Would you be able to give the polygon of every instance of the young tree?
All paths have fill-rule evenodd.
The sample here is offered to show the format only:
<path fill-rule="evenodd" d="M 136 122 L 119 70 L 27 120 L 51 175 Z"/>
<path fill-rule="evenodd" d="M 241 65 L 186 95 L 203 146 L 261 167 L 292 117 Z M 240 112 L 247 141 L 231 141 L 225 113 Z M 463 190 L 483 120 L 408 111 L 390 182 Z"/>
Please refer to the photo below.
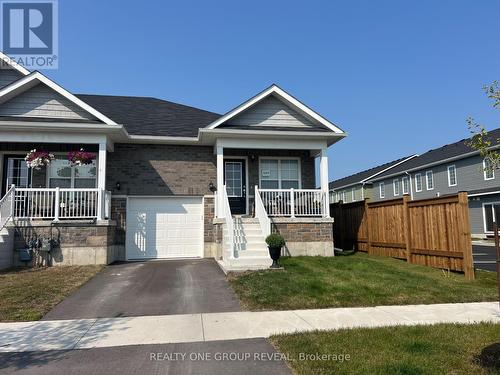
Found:
<path fill-rule="evenodd" d="M 489 162 L 485 164 L 487 168 L 493 170 L 500 169 L 500 152 L 496 149 L 491 148 L 492 144 L 500 142 L 500 139 L 493 140 L 483 126 L 476 123 L 472 117 L 467 118 L 467 125 L 471 134 L 471 138 L 467 142 L 470 147 L 478 151 L 483 158 Z M 499 109 L 500 109 L 500 90 L 498 82 L 494 81 L 492 84 L 484 87 L 485 93 L 493 102 L 493 107 Z"/>

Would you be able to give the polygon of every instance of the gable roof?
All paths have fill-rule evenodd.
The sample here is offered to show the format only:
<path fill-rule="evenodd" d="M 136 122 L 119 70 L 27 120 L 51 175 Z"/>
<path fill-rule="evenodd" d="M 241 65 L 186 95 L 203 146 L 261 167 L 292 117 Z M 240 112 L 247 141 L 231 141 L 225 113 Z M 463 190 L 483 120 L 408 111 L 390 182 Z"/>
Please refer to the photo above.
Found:
<path fill-rule="evenodd" d="M 0 104 L 5 102 L 30 89 L 41 83 L 47 86 L 93 116 L 106 124 L 113 125 L 117 125 L 116 123 L 77 97 L 37 71 L 35 71 L 0 89 Z"/>
<path fill-rule="evenodd" d="M 411 155 L 374 167 L 340 179 L 333 181 L 329 183 L 329 189 L 335 189 L 347 187 L 357 184 L 365 182 L 370 179 L 375 177 L 380 174 L 391 170 L 397 166 L 405 164 L 409 161 L 418 155 Z"/>
<path fill-rule="evenodd" d="M 119 96 L 98 95 L 76 94 L 77 97 L 108 116 L 116 122 L 123 125 L 129 134 L 134 135 L 197 137 L 199 129 L 205 127 L 222 115 L 215 113 L 180 104 L 149 97 L 141 97 Z"/>
<path fill-rule="evenodd" d="M 272 95 L 280 100 L 302 115 L 316 122 L 324 127 L 328 130 L 338 134 L 344 134 L 344 131 L 326 119 L 283 90 L 275 84 L 272 85 L 228 112 L 207 126 L 207 129 L 214 129 L 234 118 L 246 110 L 252 107 L 266 98 Z"/>
<path fill-rule="evenodd" d="M 8 56 L 0 51 L 0 56 L 1 64 L 5 64 L 10 66 L 13 69 L 19 72 L 23 75 L 27 75 L 31 72 L 25 68 L 21 65 L 16 62 Z"/>
<path fill-rule="evenodd" d="M 381 174 L 372 180 L 378 180 L 408 171 L 413 171 L 428 166 L 439 164 L 450 159 L 461 159 L 459 158 L 470 156 L 470 154 L 477 154 L 478 152 L 470 147 L 465 142 L 471 138 L 467 138 L 435 149 L 432 149 L 407 162 Z M 492 147 L 499 145 L 498 139 L 500 138 L 500 128 L 498 128 L 488 132 L 489 139 L 491 140 Z"/>

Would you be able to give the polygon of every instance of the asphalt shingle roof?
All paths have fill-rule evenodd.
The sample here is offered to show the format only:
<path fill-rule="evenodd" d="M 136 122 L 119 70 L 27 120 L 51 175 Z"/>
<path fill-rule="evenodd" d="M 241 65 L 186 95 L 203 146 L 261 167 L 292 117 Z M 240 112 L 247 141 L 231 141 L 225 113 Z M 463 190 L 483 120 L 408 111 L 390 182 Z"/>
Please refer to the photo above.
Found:
<path fill-rule="evenodd" d="M 329 188 L 333 189 L 358 183 L 378 173 L 379 173 L 385 169 L 390 168 L 395 165 L 412 156 L 414 156 L 410 155 L 381 165 L 371 168 L 343 178 L 333 181 L 329 183 Z M 404 164 L 409 163 L 408 162 L 402 163 Z"/>
<path fill-rule="evenodd" d="M 392 175 L 396 173 L 401 173 L 410 170 L 417 169 L 422 166 L 443 160 L 469 153 L 475 151 L 465 143 L 469 139 L 463 139 L 457 142 L 445 145 L 436 149 L 432 149 L 388 171 L 376 176 L 376 179 Z M 500 138 L 500 128 L 489 131 L 488 134 L 493 146 L 498 144 L 498 138 Z"/>
<path fill-rule="evenodd" d="M 129 134 L 135 135 L 194 137 L 198 136 L 198 129 L 205 127 L 220 117 L 220 114 L 215 113 L 180 104 L 149 97 L 139 97 L 96 95 L 78 94 L 77 97 L 117 123 L 123 125 Z"/>

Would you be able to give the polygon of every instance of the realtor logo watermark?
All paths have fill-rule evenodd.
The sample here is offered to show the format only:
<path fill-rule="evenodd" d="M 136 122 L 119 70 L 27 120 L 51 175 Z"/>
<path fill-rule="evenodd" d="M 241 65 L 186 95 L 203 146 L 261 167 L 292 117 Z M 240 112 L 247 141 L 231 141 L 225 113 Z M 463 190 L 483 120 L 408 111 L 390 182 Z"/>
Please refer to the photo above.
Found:
<path fill-rule="evenodd" d="M 28 1 L 16 0 L 2 0 L 0 3 L 0 18 L 2 26 L 0 30 L 1 34 L 1 44 L 0 49 L 11 58 L 11 61 L 32 70 L 43 69 L 56 69 L 58 65 L 58 4 L 57 0 L 32 0 Z"/>

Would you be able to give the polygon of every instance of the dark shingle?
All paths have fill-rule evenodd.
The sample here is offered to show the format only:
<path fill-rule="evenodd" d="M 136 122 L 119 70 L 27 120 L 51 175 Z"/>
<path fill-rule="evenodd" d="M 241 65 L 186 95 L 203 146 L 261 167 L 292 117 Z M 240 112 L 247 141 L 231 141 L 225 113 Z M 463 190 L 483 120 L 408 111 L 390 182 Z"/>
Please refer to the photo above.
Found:
<path fill-rule="evenodd" d="M 364 180 L 386 169 L 391 167 L 413 156 L 411 155 L 377 166 L 357 173 L 337 180 L 335 180 L 329 183 L 329 188 L 333 189 L 350 185 L 357 183 L 359 183 Z M 402 163 L 405 164 L 409 162 L 409 161 Z M 388 170 L 392 172 L 392 169 Z"/>
<path fill-rule="evenodd" d="M 198 129 L 205 127 L 220 117 L 219 114 L 176 103 L 154 98 L 146 97 L 111 96 L 103 95 L 92 95 L 78 94 L 76 96 L 97 110 L 117 123 L 123 125 L 129 134 L 135 135 L 194 137 L 198 136 Z"/>
<path fill-rule="evenodd" d="M 377 176 L 376 179 L 410 170 L 416 169 L 422 166 L 469 153 L 475 151 L 465 143 L 469 139 L 462 139 L 460 141 L 442 146 L 438 148 L 430 150 L 417 157 L 412 159 L 407 162 Z M 489 136 L 492 146 L 498 144 L 498 138 L 500 138 L 500 128 L 489 131 Z"/>

